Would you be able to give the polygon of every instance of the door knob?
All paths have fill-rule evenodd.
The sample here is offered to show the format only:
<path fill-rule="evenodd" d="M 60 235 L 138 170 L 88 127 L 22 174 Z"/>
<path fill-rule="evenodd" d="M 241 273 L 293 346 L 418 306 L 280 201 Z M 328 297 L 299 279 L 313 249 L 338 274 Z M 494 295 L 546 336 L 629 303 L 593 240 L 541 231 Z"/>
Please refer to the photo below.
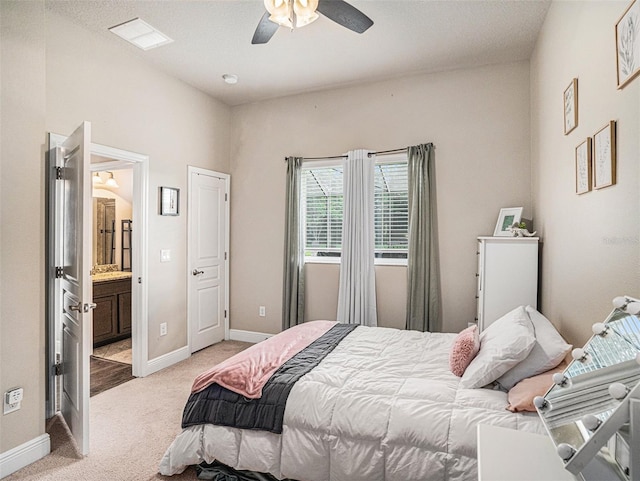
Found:
<path fill-rule="evenodd" d="M 192 272 L 193 275 L 196 276 L 200 274 L 203 274 L 204 272 L 204 271 L 196 269 L 195 268 Z"/>
<path fill-rule="evenodd" d="M 98 304 L 94 303 L 85 303 L 83 307 L 83 311 L 84 313 L 88 313 L 91 310 L 96 308 Z"/>

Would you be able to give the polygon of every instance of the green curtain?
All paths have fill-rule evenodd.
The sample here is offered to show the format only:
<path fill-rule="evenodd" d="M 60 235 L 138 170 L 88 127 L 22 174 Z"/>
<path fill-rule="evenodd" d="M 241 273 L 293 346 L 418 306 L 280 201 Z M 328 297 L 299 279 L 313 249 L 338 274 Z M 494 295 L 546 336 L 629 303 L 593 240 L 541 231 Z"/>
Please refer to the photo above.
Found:
<path fill-rule="evenodd" d="M 304 251 L 300 204 L 301 174 L 302 157 L 287 157 L 286 201 L 284 254 L 283 315 L 282 325 L 283 330 L 304 322 Z"/>
<path fill-rule="evenodd" d="M 434 147 L 432 143 L 408 147 L 408 198 L 409 220 L 407 274 L 408 272 L 407 297 L 406 329 L 424 331 L 439 332 L 442 328 L 440 309 L 440 287 L 436 219 L 435 166 Z"/>

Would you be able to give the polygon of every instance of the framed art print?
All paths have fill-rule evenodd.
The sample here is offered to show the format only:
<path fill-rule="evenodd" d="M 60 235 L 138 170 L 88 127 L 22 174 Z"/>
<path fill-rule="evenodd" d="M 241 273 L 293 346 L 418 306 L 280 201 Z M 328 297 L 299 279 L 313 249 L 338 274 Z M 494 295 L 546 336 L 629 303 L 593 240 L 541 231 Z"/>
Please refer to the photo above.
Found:
<path fill-rule="evenodd" d="M 591 191 L 592 179 L 592 139 L 589 137 L 575 148 L 576 188 L 576 194 L 582 194 Z"/>
<path fill-rule="evenodd" d="M 564 101 L 564 134 L 566 135 L 575 129 L 578 123 L 578 81 L 575 77 L 570 84 L 565 90 L 563 95 Z"/>
<path fill-rule="evenodd" d="M 160 215 L 171 216 L 179 216 L 179 189 L 170 187 L 160 187 Z"/>
<path fill-rule="evenodd" d="M 615 28 L 616 36 L 616 49 L 617 83 L 618 89 L 622 88 L 634 79 L 640 72 L 640 0 L 633 0 L 617 23 Z"/>
<path fill-rule="evenodd" d="M 616 184 L 616 121 L 611 121 L 593 135 L 593 188 L 599 189 Z"/>

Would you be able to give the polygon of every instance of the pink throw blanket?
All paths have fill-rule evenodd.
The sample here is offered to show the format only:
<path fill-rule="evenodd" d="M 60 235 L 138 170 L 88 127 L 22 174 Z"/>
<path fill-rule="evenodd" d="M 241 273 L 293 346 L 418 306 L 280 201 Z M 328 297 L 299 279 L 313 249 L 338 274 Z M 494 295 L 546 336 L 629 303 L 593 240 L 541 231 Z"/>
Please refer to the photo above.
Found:
<path fill-rule="evenodd" d="M 210 385 L 216 383 L 247 398 L 256 399 L 262 397 L 262 388 L 277 369 L 296 354 L 304 349 L 334 326 L 336 321 L 311 321 L 288 329 L 270 338 L 256 344 L 215 366 L 211 369 L 199 375 L 194 381 L 192 388 L 193 393 L 201 391 Z"/>

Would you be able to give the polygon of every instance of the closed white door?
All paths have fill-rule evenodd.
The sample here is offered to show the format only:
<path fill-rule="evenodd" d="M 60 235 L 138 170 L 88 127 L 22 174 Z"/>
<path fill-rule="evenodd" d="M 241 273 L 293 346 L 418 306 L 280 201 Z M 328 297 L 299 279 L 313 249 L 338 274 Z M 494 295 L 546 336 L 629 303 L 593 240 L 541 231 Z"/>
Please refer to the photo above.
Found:
<path fill-rule="evenodd" d="M 92 235 L 91 231 L 92 219 L 90 158 L 90 122 L 84 122 L 62 145 L 56 160 L 59 174 L 55 186 L 60 192 L 61 205 L 56 205 L 57 215 L 60 225 L 59 234 L 55 239 L 59 256 L 55 291 L 57 311 L 61 328 L 61 412 L 82 454 L 86 455 L 89 451 L 89 359 L 91 344 L 92 309 L 96 306 L 92 302 L 92 288 L 90 280 Z"/>
<path fill-rule="evenodd" d="M 228 187 L 229 176 L 202 169 L 189 167 L 189 200 L 188 211 L 189 253 L 189 279 L 188 314 L 190 351 L 194 352 L 209 346 L 226 338 L 228 329 L 227 317 L 228 301 Z"/>

